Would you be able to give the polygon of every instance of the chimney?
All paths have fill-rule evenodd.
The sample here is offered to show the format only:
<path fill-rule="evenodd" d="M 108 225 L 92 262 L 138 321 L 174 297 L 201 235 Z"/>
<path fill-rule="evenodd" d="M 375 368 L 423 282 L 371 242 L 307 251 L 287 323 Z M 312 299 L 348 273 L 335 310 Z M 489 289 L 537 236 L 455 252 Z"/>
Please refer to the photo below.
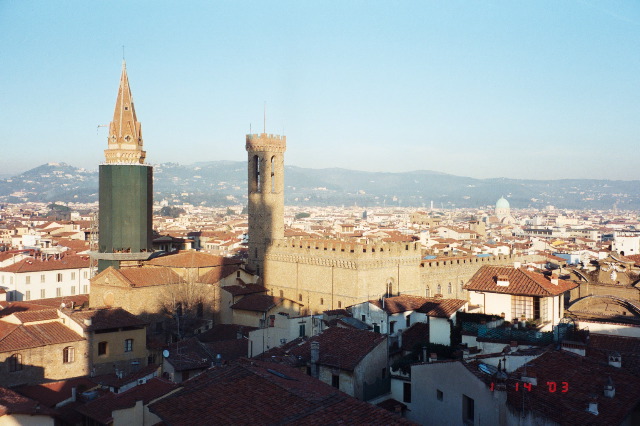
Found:
<path fill-rule="evenodd" d="M 519 269 L 521 266 L 521 262 L 514 262 L 514 264 L 513 264 L 515 269 Z"/>
<path fill-rule="evenodd" d="M 556 287 L 559 283 L 558 277 L 556 276 L 552 276 L 550 279 L 551 284 L 556 285 Z"/>
<path fill-rule="evenodd" d="M 537 386 L 537 377 L 536 373 L 532 371 L 526 372 L 526 369 L 521 378 L 522 382 L 532 384 L 533 386 Z"/>
<path fill-rule="evenodd" d="M 430 355 L 429 362 L 433 362 L 437 361 L 437 354 L 435 353 L 430 353 Z"/>
<path fill-rule="evenodd" d="M 85 321 L 84 322 L 85 326 L 89 326 L 88 327 L 92 325 L 92 320 L 91 318 L 87 318 L 83 320 Z"/>
<path fill-rule="evenodd" d="M 615 386 L 610 376 L 609 376 L 607 380 L 607 382 L 604 387 L 604 396 L 608 398 L 613 398 L 615 395 Z"/>
<path fill-rule="evenodd" d="M 617 352 L 613 352 L 608 356 L 608 361 L 609 365 L 618 368 L 622 367 L 621 366 L 621 355 Z"/>
<path fill-rule="evenodd" d="M 510 344 L 510 351 L 513 352 L 517 351 L 518 347 L 518 342 L 516 341 L 511 341 Z"/>
<path fill-rule="evenodd" d="M 502 286 L 507 287 L 509 284 L 509 277 L 505 275 L 500 275 L 496 277 L 496 283 L 498 286 Z"/>
<path fill-rule="evenodd" d="M 319 377 L 318 365 L 320 353 L 320 346 L 318 341 L 315 341 L 311 342 L 311 373 L 312 377 L 317 378 Z"/>
<path fill-rule="evenodd" d="M 597 395 L 592 395 L 589 401 L 587 412 L 591 413 L 592 414 L 597 415 L 599 414 L 598 410 L 598 406 Z"/>

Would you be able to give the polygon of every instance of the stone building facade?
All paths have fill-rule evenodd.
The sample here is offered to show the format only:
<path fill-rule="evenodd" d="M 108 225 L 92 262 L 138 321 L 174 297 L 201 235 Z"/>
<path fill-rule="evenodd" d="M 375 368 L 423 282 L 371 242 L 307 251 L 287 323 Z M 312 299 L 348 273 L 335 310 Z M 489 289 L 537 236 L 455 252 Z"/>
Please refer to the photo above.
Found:
<path fill-rule="evenodd" d="M 444 260 L 422 261 L 420 244 L 416 242 L 383 242 L 367 244 L 356 242 L 322 239 L 284 238 L 284 153 L 286 149 L 286 140 L 284 136 L 263 134 L 246 136 L 246 148 L 248 153 L 249 249 L 248 265 L 263 278 L 263 283 L 273 296 L 288 298 L 304 305 L 306 313 L 312 313 L 341 308 L 385 296 L 404 294 L 431 297 L 441 293 L 448 298 L 468 299 L 462 286 L 484 264 L 511 264 L 524 258 L 509 256 Z M 423 220 L 431 224 L 431 218 L 414 216 L 412 221 Z"/>

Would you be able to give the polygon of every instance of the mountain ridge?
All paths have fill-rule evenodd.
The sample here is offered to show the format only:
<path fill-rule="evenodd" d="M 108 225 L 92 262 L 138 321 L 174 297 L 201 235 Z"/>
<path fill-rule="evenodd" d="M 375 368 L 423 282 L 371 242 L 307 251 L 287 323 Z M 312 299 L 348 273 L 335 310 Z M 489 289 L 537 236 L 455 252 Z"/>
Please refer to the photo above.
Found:
<path fill-rule="evenodd" d="M 548 205 L 569 209 L 609 209 L 613 207 L 631 210 L 640 209 L 640 181 L 589 179 L 532 180 L 505 178 L 480 179 L 453 175 L 429 170 L 418 170 L 403 172 L 374 172 L 337 168 L 314 169 L 295 166 L 285 166 L 285 202 L 289 205 L 336 205 L 428 207 L 433 202 L 436 207 L 484 207 L 493 205 L 500 196 L 508 197 L 513 208 L 542 208 Z M 171 204 L 187 203 L 211 206 L 246 204 L 247 170 L 245 161 L 218 161 L 198 162 L 188 165 L 176 163 L 162 163 L 154 167 L 154 196 L 157 201 L 164 200 Z M 66 163 L 46 163 L 9 178 L 0 179 L 0 202 L 97 202 L 98 172 L 75 167 Z"/>

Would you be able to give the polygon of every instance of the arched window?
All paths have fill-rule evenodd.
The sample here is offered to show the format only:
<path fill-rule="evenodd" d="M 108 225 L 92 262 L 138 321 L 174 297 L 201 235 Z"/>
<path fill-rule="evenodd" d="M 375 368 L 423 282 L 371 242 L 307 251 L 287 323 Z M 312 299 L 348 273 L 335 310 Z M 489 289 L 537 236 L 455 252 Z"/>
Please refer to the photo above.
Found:
<path fill-rule="evenodd" d="M 452 292 L 452 286 L 451 282 L 449 282 L 448 287 L 448 294 L 451 294 Z"/>
<path fill-rule="evenodd" d="M 9 372 L 13 372 L 22 370 L 22 358 L 21 354 L 13 354 L 7 359 L 7 363 Z"/>
<path fill-rule="evenodd" d="M 426 297 L 430 297 L 431 296 L 430 291 L 430 289 L 427 285 L 426 290 Z"/>
<path fill-rule="evenodd" d="M 74 362 L 75 358 L 75 348 L 70 346 L 69 347 L 65 347 L 63 350 L 63 363 L 70 363 Z"/>
<path fill-rule="evenodd" d="M 442 293 L 441 286 L 439 283 L 437 286 L 437 294 L 441 294 Z"/>

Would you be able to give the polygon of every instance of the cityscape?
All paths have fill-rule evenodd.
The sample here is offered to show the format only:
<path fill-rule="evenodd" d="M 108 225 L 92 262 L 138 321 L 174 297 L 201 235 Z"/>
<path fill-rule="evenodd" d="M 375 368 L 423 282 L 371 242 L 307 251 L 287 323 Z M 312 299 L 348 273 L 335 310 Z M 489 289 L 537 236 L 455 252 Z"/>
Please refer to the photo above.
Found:
<path fill-rule="evenodd" d="M 475 143 L 452 146 L 462 129 L 450 128 L 451 141 L 437 131 L 414 134 L 419 143 L 394 141 L 369 108 L 373 98 L 362 99 L 362 117 L 373 129 L 324 141 L 323 130 L 338 133 L 357 121 L 348 96 L 333 100 L 346 121 L 303 129 L 313 111 L 288 91 L 305 83 L 279 68 L 286 97 L 267 89 L 277 100 L 250 99 L 250 112 L 223 125 L 197 140 L 199 111 L 177 101 L 171 123 L 149 83 L 159 81 L 150 67 L 153 55 L 142 46 L 110 67 L 89 78 L 100 90 L 76 90 L 73 97 L 88 96 L 110 114 L 95 121 L 80 113 L 72 123 L 85 129 L 87 142 L 78 150 L 73 133 L 53 149 L 19 147 L 15 135 L 21 120 L 11 112 L 0 124 L 6 131 L 0 169 L 0 425 L 204 425 L 213 424 L 632 425 L 640 424 L 640 178 L 632 154 L 638 147 L 637 113 L 631 125 L 602 113 L 602 123 L 584 123 L 590 134 L 578 151 L 569 141 L 587 133 L 556 122 L 559 143 L 547 138 L 547 129 L 530 129 L 514 136 L 534 138 L 511 147 L 488 139 L 494 131 L 468 116 L 469 131 L 482 133 Z M 323 47 L 327 60 L 345 50 L 356 56 L 377 43 L 389 59 L 397 55 L 385 45 L 446 32 L 432 17 L 447 18 L 453 9 L 410 2 L 391 10 L 387 3 L 359 3 L 363 20 L 343 43 Z M 577 34 L 597 21 L 613 40 L 628 34 L 640 40 L 640 9 L 634 6 L 613 10 L 604 2 L 577 3 L 554 10 L 559 15 L 574 14 L 585 22 L 572 24 Z M 247 21 L 304 16 L 311 34 L 324 22 L 341 36 L 356 3 L 323 8 L 269 2 L 274 11 L 252 3 Z M 506 26 L 505 16 L 524 24 L 530 14 L 551 25 L 555 17 L 537 9 L 480 2 L 453 19 L 475 29 L 474 12 Z M 206 30 L 221 31 L 245 11 L 225 4 L 186 3 L 217 23 Z M 597 150 L 613 150 L 614 142 L 600 138 L 613 124 L 617 126 L 618 159 L 604 166 Z M 271 48 L 277 40 L 293 40 L 283 35 L 301 24 L 294 20 L 281 33 L 268 31 L 250 42 Z M 257 117 L 261 120 L 237 129 L 226 149 L 202 149 L 205 140 L 217 147 L 239 122 Z M 518 117 L 505 114 L 492 125 L 510 135 Z M 20 13 L 22 5 L 0 5 L 0 25 Z M 357 45 L 357 30 L 374 21 L 379 26 L 366 33 L 374 42 Z M 131 7 L 132 16 L 164 17 L 159 8 Z M 609 67 L 623 66 L 627 57 L 625 43 L 612 56 Z M 36 139 L 42 130 L 34 104 L 33 128 L 21 128 Z M 300 34 L 301 40 L 329 43 L 331 35 Z M 506 79 L 495 98 L 520 90 Z M 310 64 L 291 52 L 292 68 L 299 71 Z M 249 68 L 271 74 L 268 63 L 247 61 Z M 197 129 L 176 140 L 175 128 L 191 124 Z M 197 67 L 182 66 L 184 80 L 197 79 Z M 629 84 L 631 94 L 640 95 L 639 72 Z M 400 120 L 392 98 L 386 121 Z M 386 67 L 362 76 L 364 88 Z M 64 120 L 58 107 L 44 121 Z M 634 112 L 640 112 L 640 103 L 620 98 Z M 9 66 L 0 76 L 21 79 Z M 141 44 L 148 30 L 131 32 Z M 483 65 L 479 63 L 468 72 L 483 76 Z M 229 36 L 228 42 L 241 47 L 245 42 Z M 424 125 L 438 127 L 424 112 Z M 14 90 L 0 86 L 0 98 Z M 410 18 L 416 12 L 427 25 Z M 227 108 L 237 115 L 233 98 Z M 193 14 L 193 29 L 202 24 Z M 552 34 L 565 34 L 561 24 Z"/>

